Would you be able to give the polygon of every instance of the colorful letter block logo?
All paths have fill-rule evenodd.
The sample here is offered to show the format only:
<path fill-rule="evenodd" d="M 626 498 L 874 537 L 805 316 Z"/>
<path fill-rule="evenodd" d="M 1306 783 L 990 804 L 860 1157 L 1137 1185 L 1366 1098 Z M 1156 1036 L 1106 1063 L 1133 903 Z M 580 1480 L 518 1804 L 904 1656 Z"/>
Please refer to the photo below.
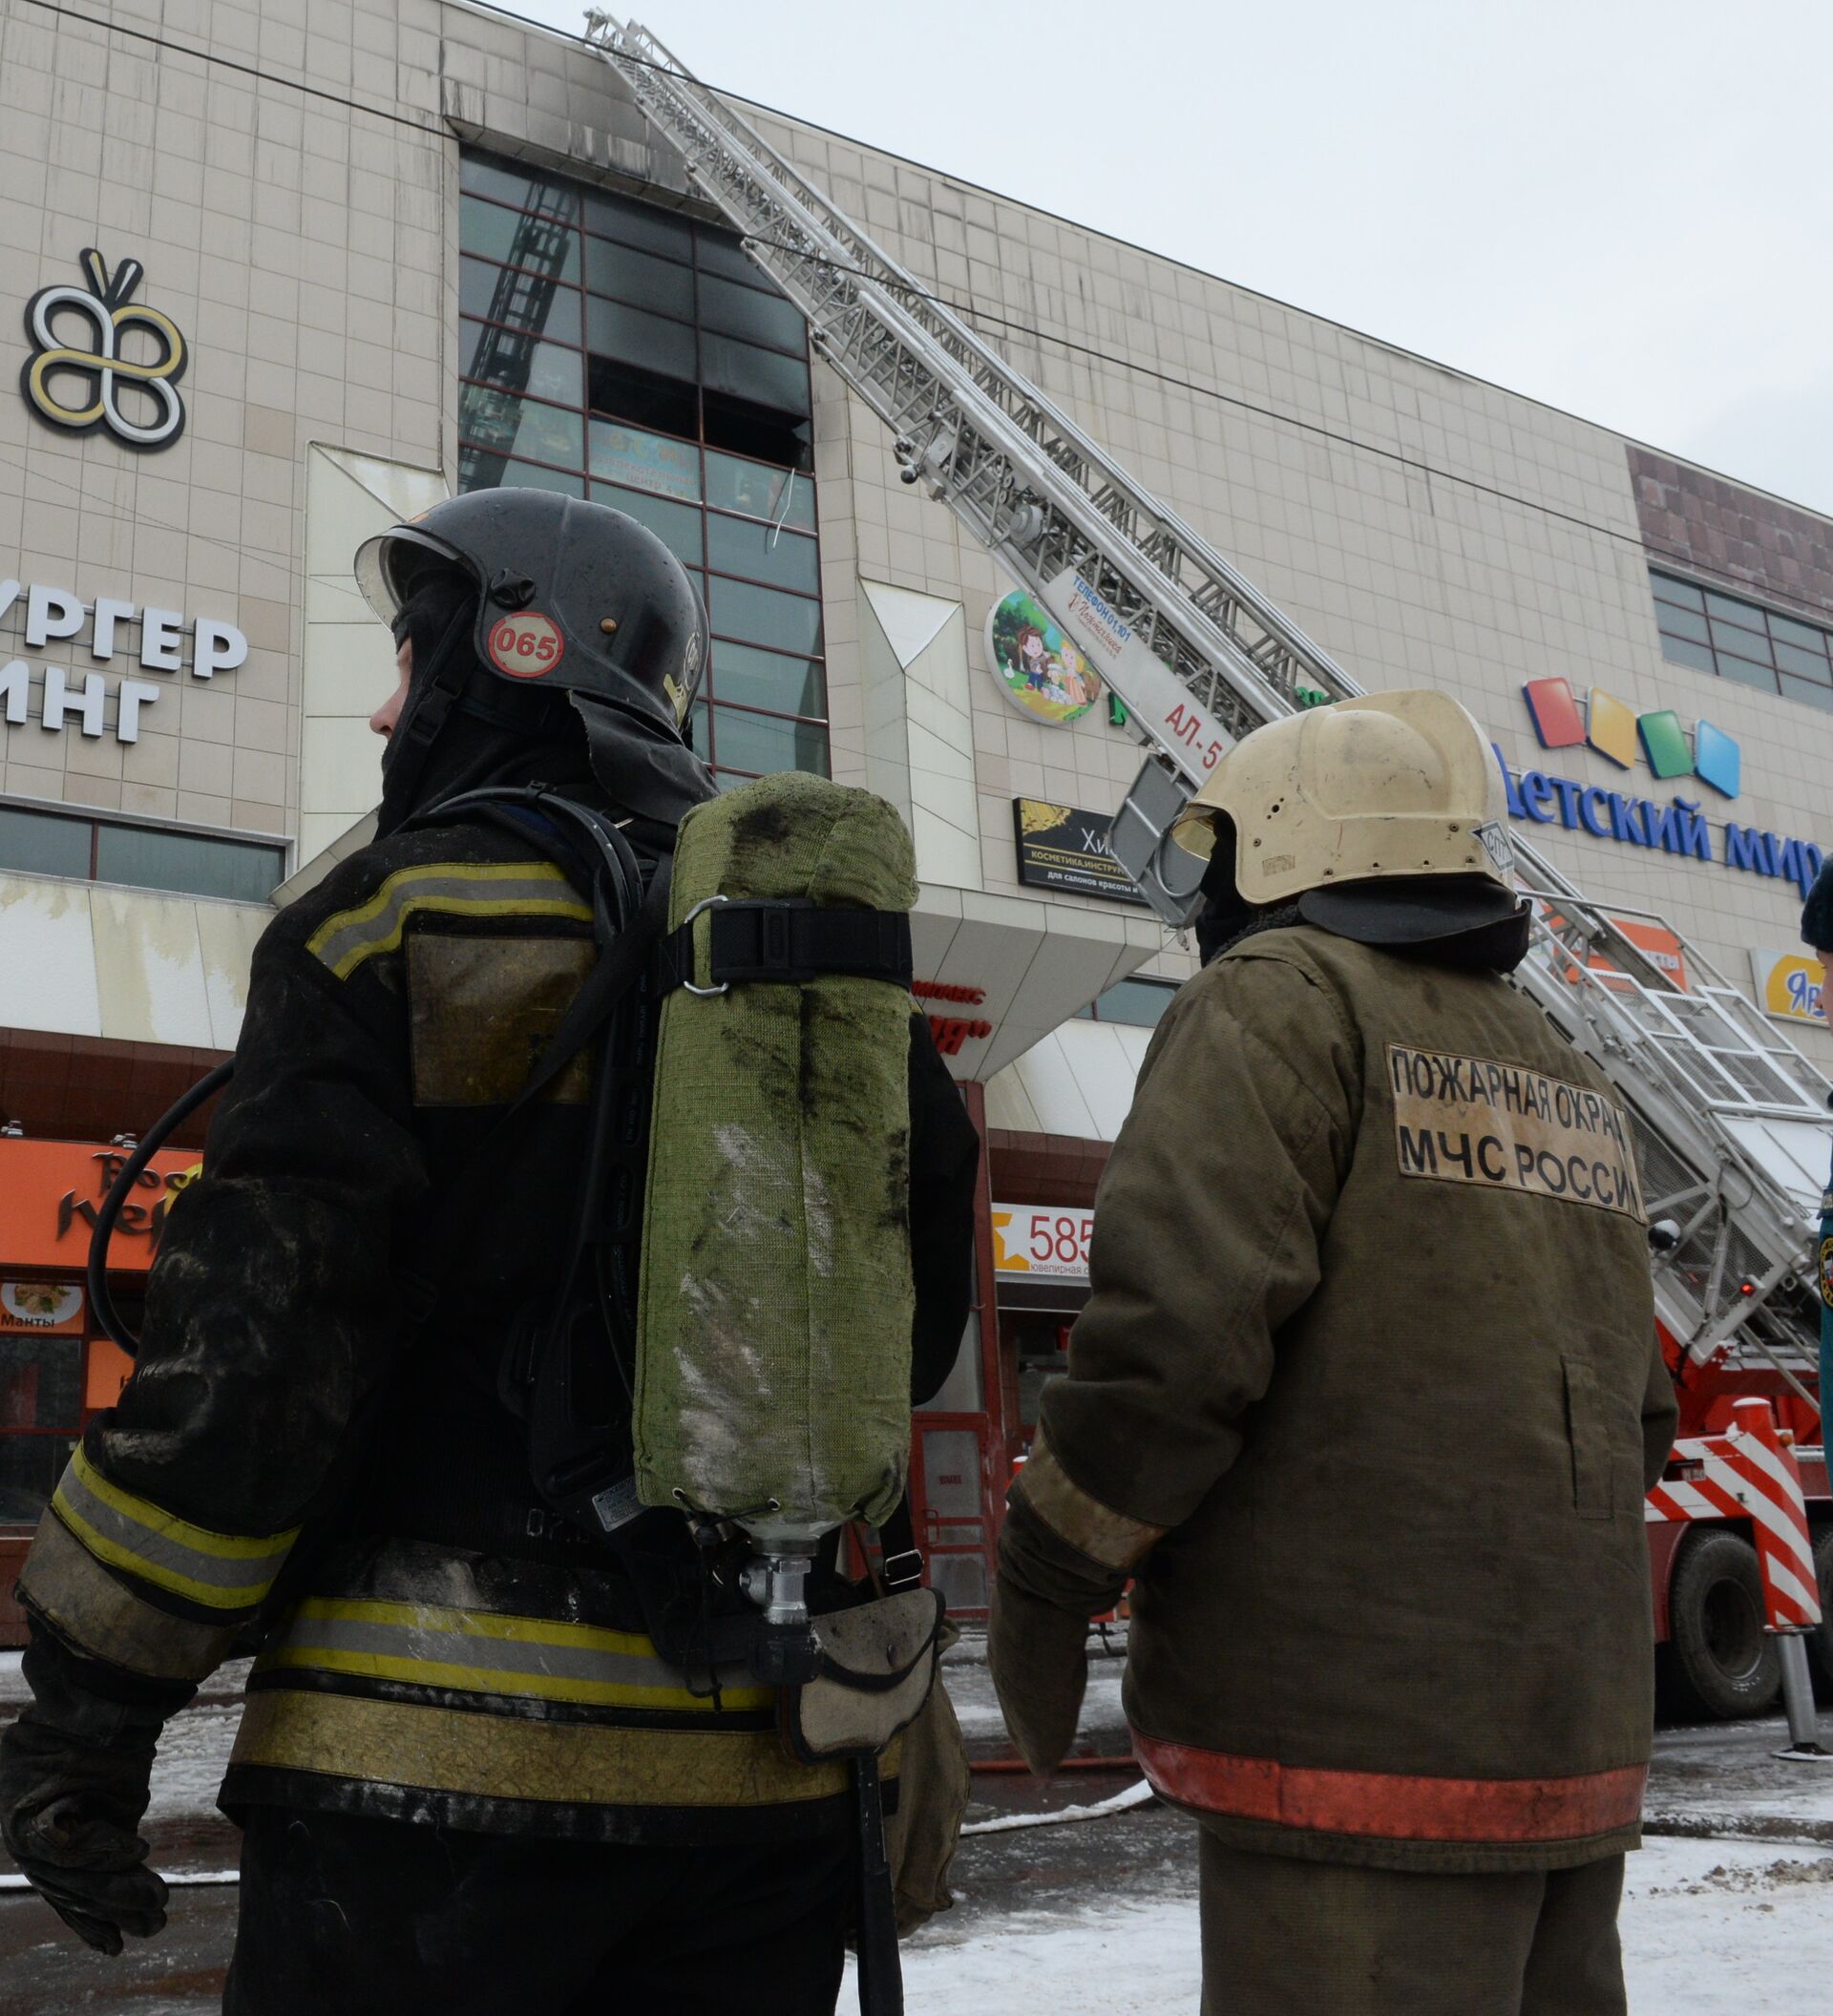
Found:
<path fill-rule="evenodd" d="M 1621 769 L 1633 766 L 1638 743 L 1654 775 L 1664 779 L 1695 774 L 1726 798 L 1737 797 L 1740 788 L 1740 749 L 1734 739 L 1705 720 L 1696 722 L 1691 748 L 1678 717 L 1673 710 L 1657 710 L 1640 715 L 1599 688 L 1591 690 L 1588 721 L 1568 680 L 1556 676 L 1528 682 L 1522 688 L 1542 747 L 1553 749 L 1588 745 Z"/>

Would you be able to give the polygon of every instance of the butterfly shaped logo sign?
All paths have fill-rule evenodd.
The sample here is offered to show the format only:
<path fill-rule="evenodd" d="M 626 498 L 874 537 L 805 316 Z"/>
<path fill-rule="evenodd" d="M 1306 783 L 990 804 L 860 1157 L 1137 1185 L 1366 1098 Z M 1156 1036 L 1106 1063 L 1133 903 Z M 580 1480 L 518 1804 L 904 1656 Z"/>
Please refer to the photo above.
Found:
<path fill-rule="evenodd" d="M 111 277 L 98 251 L 88 247 L 79 260 L 88 286 L 59 285 L 39 290 L 26 306 L 26 327 L 32 348 L 21 376 L 22 391 L 29 405 L 48 424 L 77 434 L 106 429 L 126 446 L 142 452 L 171 447 L 182 431 L 187 414 L 177 387 L 187 363 L 186 342 L 168 315 L 131 300 L 145 271 L 139 262 L 124 259 Z M 82 319 L 86 341 L 72 340 L 74 318 Z"/>

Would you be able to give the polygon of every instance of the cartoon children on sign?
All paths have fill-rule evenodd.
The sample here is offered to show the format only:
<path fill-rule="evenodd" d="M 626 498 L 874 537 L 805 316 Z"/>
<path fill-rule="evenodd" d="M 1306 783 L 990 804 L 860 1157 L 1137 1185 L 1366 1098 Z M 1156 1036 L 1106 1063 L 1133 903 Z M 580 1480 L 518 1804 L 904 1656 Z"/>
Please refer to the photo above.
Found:
<path fill-rule="evenodd" d="M 1034 720 L 1052 725 L 1065 724 L 1085 715 L 1103 693 L 1102 682 L 1085 658 L 1041 604 L 1025 591 L 1016 589 L 996 604 L 986 625 L 989 653 L 1002 690 L 1013 704 Z"/>

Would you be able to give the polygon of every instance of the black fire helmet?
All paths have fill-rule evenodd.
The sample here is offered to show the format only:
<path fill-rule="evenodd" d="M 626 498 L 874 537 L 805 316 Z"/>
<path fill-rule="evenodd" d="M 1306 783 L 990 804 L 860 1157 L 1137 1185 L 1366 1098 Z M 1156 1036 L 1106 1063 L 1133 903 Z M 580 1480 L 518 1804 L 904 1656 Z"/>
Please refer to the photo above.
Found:
<path fill-rule="evenodd" d="M 690 578 L 661 539 L 641 523 L 607 507 L 535 489 L 506 488 L 474 492 L 446 501 L 366 542 L 355 556 L 356 581 L 372 610 L 392 628 L 429 564 L 455 569 L 471 585 L 469 636 L 447 635 L 433 665 L 419 662 L 391 743 L 389 769 L 409 788 L 478 667 L 494 690 L 566 696 L 583 723 L 600 782 L 630 810 L 673 823 L 712 790 L 709 777 L 687 746 L 685 724 L 708 655 L 706 619 Z"/>

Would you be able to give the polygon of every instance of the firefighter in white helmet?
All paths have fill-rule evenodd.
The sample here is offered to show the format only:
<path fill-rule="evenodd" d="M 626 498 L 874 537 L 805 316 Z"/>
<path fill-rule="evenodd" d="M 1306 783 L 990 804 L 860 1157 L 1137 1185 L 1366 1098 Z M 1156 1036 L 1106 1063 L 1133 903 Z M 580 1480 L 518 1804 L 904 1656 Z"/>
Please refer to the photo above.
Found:
<path fill-rule="evenodd" d="M 1628 1119 L 1606 1082 L 1505 977 L 1527 952 L 1531 913 L 1515 892 L 1500 769 L 1474 720 L 1448 697 L 1419 690 L 1339 703 L 1262 728 L 1231 751 L 1178 822 L 1177 838 L 1208 860 L 1205 964 L 1160 1023 L 1098 1196 L 1091 1292 L 1004 1523 L 990 1659 L 1009 1724 L 1034 1770 L 1049 1772 L 1074 1739 L 1088 1621 L 1134 1582 L 1126 1705 L 1139 1756 L 1158 1792 L 1200 1820 L 1206 2008 L 1244 2016 L 1354 2009 L 1360 2016 L 1617 2016 L 1626 2007 L 1615 1922 L 1626 1850 L 1635 1846 L 1651 1736 L 1652 1645 L 1641 1497 L 1668 1453 L 1676 1412 L 1654 1335 L 1644 1217 Z"/>

